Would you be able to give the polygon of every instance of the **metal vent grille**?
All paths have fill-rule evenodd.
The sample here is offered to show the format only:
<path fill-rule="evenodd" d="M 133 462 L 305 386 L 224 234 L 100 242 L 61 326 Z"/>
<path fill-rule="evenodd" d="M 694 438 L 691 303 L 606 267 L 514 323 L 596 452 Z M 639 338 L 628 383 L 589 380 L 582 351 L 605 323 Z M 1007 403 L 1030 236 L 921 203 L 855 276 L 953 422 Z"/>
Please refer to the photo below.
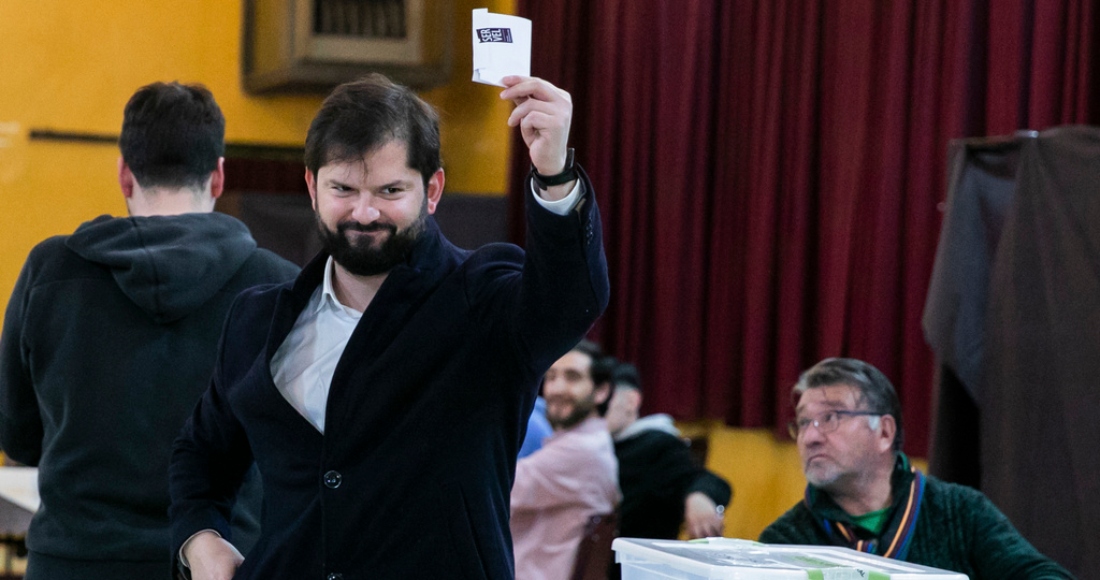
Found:
<path fill-rule="evenodd" d="M 339 35 L 376 39 L 404 39 L 407 35 L 406 23 L 407 19 L 405 0 L 315 0 L 314 32 L 318 34 Z"/>

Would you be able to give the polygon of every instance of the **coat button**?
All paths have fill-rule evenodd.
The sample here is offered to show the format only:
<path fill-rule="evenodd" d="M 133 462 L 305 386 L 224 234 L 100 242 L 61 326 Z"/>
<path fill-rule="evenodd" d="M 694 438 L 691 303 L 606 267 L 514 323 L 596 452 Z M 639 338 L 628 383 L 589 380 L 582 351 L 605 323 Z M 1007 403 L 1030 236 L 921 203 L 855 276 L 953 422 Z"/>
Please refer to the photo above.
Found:
<path fill-rule="evenodd" d="M 339 573 L 329 573 L 326 578 L 326 580 L 343 580 L 343 575 Z"/>
<path fill-rule="evenodd" d="M 334 470 L 330 470 L 324 474 L 323 481 L 325 486 L 331 489 L 336 489 L 342 484 L 342 475 L 338 472 Z M 329 576 L 330 580 L 332 580 L 332 575 Z"/>

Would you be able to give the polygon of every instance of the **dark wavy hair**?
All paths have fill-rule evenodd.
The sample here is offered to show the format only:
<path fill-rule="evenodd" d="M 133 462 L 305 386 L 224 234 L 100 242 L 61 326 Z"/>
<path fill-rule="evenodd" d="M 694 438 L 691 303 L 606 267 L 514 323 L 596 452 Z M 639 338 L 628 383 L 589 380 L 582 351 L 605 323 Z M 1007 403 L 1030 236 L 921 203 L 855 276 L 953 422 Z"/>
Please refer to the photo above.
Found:
<path fill-rule="evenodd" d="M 642 392 L 642 388 L 638 370 L 635 365 L 627 362 L 620 362 L 614 369 L 610 380 L 615 387 L 623 386 L 633 388 Z"/>
<path fill-rule="evenodd" d="M 438 116 L 435 110 L 407 87 L 394 83 L 381 74 L 375 73 L 358 80 L 340 85 L 326 98 L 309 128 L 305 145 L 304 164 L 315 175 L 322 166 L 331 163 L 357 160 L 393 140 L 404 142 L 407 148 L 407 165 L 420 173 L 426 190 L 430 178 L 442 165 Z"/>

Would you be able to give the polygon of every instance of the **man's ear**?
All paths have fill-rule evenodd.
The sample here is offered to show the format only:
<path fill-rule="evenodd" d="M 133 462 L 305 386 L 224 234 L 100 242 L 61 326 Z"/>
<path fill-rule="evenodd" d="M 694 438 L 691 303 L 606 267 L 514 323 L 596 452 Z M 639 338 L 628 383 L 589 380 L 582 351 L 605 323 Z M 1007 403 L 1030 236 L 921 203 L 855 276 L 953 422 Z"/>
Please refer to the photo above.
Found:
<path fill-rule="evenodd" d="M 633 393 L 633 397 L 632 402 L 634 403 L 634 407 L 636 411 L 640 411 L 640 408 L 643 402 L 644 398 L 640 390 L 636 389 L 630 389 Z"/>
<path fill-rule="evenodd" d="M 432 176 L 429 180 L 427 186 L 425 193 L 427 201 L 427 210 L 428 214 L 434 214 L 438 203 L 440 200 L 443 192 L 445 180 L 444 170 L 440 167 Z"/>
<path fill-rule="evenodd" d="M 879 429 L 877 445 L 883 452 L 893 449 L 894 443 L 897 433 L 897 426 L 896 419 L 891 415 L 883 415 L 879 417 Z"/>
<path fill-rule="evenodd" d="M 211 197 L 214 199 L 218 199 L 222 194 L 224 190 L 225 179 L 224 166 L 224 157 L 219 157 L 216 169 L 211 173 L 210 180 L 210 185 Z"/>
<path fill-rule="evenodd" d="M 601 405 L 605 403 L 609 400 L 611 392 L 611 386 L 610 382 L 604 382 L 596 385 L 593 395 L 594 401 L 597 405 Z"/>
<path fill-rule="evenodd" d="M 118 179 L 124 198 L 129 199 L 133 197 L 134 186 L 136 182 L 132 172 L 121 156 L 117 160 L 118 170 Z"/>
<path fill-rule="evenodd" d="M 309 194 L 311 198 L 311 202 L 314 210 L 317 211 L 317 192 L 316 177 L 311 170 L 307 168 L 304 176 Z"/>

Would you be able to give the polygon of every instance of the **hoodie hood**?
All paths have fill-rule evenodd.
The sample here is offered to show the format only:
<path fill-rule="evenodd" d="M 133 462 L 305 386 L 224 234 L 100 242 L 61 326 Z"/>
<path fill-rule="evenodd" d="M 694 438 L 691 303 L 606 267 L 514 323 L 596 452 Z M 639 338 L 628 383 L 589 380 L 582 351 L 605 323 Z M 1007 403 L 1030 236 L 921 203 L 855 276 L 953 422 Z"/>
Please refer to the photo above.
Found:
<path fill-rule="evenodd" d="M 681 432 L 675 427 L 672 417 L 666 414 L 652 414 L 638 419 L 621 431 L 614 437 L 615 441 L 622 441 L 640 434 L 646 431 L 661 431 L 679 437 Z"/>
<path fill-rule="evenodd" d="M 159 323 L 173 322 L 193 312 L 213 297 L 240 268 L 257 247 L 244 223 L 226 214 L 212 212 L 164 216 L 136 216 L 121 218 L 103 216 L 81 225 L 66 243 L 67 247 L 85 259 L 108 268 L 122 291 L 137 305 Z"/>

